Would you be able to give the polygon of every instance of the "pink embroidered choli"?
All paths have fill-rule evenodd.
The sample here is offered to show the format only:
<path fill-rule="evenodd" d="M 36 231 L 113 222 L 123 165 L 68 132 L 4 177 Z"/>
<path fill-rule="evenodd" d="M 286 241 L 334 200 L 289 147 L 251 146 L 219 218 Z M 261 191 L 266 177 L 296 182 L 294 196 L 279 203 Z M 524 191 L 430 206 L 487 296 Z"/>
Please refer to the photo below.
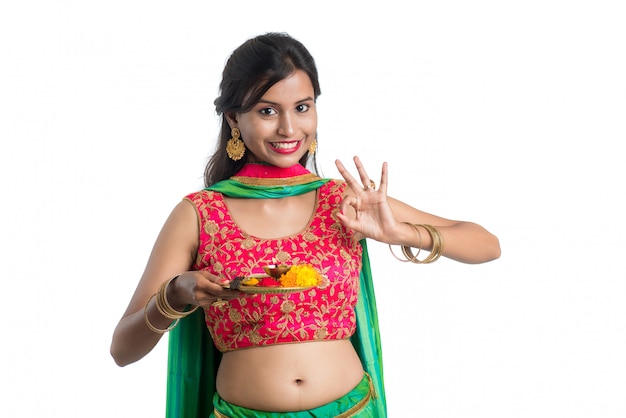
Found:
<path fill-rule="evenodd" d="M 346 185 L 343 181 L 331 180 L 318 189 L 315 211 L 306 228 L 299 234 L 277 239 L 264 239 L 252 236 L 241 230 L 231 217 L 221 193 L 204 190 L 187 196 L 197 209 L 200 229 L 199 246 L 194 269 L 207 271 L 227 279 L 264 272 L 262 266 L 277 263 L 295 264 L 310 263 L 328 279 L 324 286 L 290 294 L 259 294 L 232 300 L 221 306 L 205 308 L 205 320 L 216 347 L 222 352 L 251 347 L 316 340 L 332 340 L 349 338 L 355 332 L 356 322 L 354 308 L 357 301 L 362 248 L 351 232 L 345 229 L 335 216 Z"/>

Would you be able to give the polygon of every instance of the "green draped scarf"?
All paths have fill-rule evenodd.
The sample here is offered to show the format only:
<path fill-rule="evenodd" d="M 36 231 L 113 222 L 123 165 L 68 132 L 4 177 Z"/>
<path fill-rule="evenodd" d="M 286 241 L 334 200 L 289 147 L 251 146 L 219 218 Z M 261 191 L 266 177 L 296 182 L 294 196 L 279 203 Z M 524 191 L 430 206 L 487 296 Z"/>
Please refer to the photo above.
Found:
<path fill-rule="evenodd" d="M 215 379 L 221 355 L 214 345 L 206 327 L 203 310 L 198 310 L 180 321 L 178 326 L 169 333 L 166 418 L 207 418 L 213 410 L 212 400 L 215 389 Z M 248 164 L 232 178 L 217 183 L 206 189 L 220 192 L 231 197 L 254 198 L 277 198 L 299 195 L 318 188 L 330 180 L 320 178 L 299 165 L 286 169 L 260 164 Z M 360 241 L 363 250 L 358 301 L 355 309 L 357 325 L 355 334 L 351 337 L 351 341 L 362 362 L 365 371 L 370 374 L 377 396 L 375 400 L 378 409 L 377 416 L 381 418 L 386 417 L 386 403 L 384 387 L 381 342 L 379 332 L 376 303 L 366 242 Z"/>

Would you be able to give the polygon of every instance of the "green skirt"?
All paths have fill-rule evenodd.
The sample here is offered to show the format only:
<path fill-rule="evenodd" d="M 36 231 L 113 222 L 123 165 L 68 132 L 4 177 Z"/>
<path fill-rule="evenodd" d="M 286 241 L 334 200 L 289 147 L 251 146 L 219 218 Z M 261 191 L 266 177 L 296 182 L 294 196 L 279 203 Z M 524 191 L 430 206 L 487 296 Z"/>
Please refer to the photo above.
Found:
<path fill-rule="evenodd" d="M 377 402 L 377 396 L 375 392 L 369 375 L 366 373 L 360 383 L 352 390 L 341 398 L 322 406 L 308 410 L 292 412 L 272 412 L 255 410 L 234 405 L 225 401 L 215 392 L 213 400 L 214 410 L 210 417 L 215 418 L 306 418 L 322 417 L 327 418 L 333 417 L 337 418 L 358 417 L 376 417 L 376 411 L 375 402 Z"/>

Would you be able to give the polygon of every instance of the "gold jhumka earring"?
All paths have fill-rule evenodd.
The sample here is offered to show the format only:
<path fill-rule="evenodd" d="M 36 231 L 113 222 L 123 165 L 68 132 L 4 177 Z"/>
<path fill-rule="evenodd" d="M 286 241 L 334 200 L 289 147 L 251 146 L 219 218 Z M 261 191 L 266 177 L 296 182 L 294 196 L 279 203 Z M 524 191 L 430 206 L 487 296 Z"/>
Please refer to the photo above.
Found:
<path fill-rule="evenodd" d="M 314 153 L 315 154 L 317 146 L 317 141 L 315 138 L 310 145 L 308 149 L 308 153 L 311 157 Z"/>
<path fill-rule="evenodd" d="M 228 141 L 226 147 L 226 152 L 229 158 L 235 161 L 240 160 L 243 156 L 245 152 L 245 147 L 244 143 L 240 138 L 240 130 L 234 126 L 231 131 L 231 137 Z"/>

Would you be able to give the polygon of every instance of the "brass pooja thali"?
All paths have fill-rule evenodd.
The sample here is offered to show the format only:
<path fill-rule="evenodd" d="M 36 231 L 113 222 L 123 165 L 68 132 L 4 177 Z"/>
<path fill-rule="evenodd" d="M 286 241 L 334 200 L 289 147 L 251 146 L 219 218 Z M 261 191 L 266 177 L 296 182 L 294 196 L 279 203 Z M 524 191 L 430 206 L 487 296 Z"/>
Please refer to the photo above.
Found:
<path fill-rule="evenodd" d="M 290 270 L 292 266 L 286 265 L 271 265 L 264 267 L 266 274 L 254 274 L 247 276 L 241 276 L 234 279 L 226 286 L 227 288 L 251 294 L 286 294 L 304 291 L 315 287 L 318 285 L 300 286 L 282 286 L 279 278 Z"/>

